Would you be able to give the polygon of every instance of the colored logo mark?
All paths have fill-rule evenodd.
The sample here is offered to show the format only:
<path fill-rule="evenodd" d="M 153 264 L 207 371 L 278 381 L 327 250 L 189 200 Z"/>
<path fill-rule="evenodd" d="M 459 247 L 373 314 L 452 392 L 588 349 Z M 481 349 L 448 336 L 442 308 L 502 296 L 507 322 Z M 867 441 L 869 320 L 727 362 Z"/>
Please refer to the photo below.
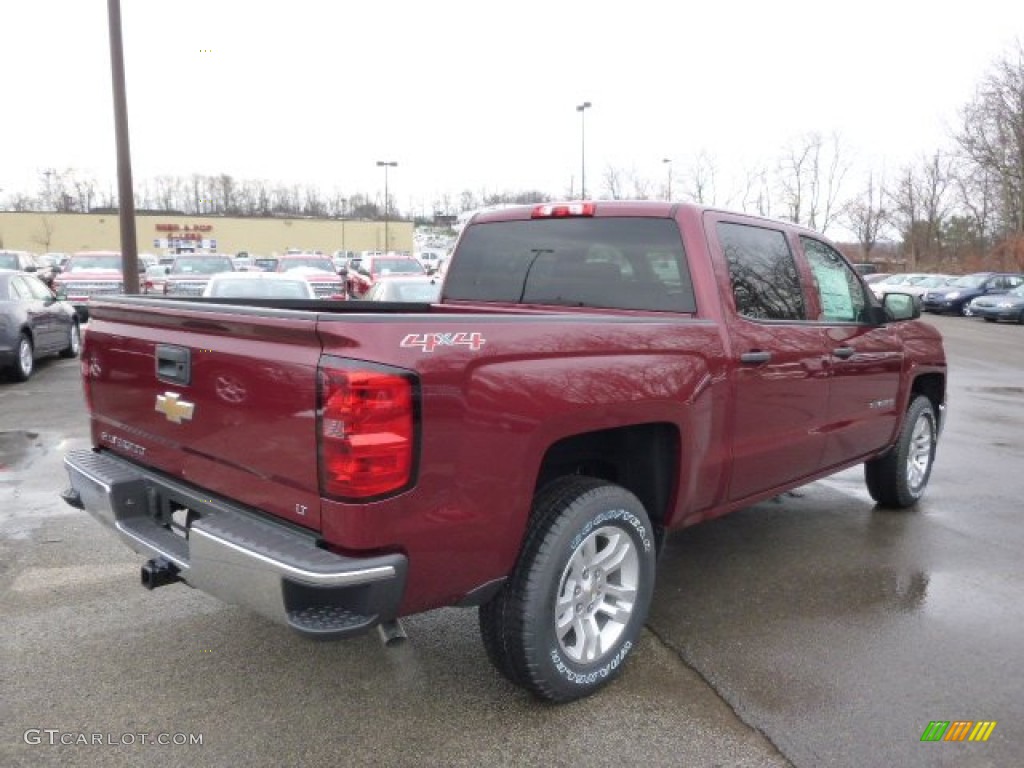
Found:
<path fill-rule="evenodd" d="M 944 741 L 957 742 L 970 741 L 983 742 L 988 740 L 997 725 L 997 721 L 930 721 L 919 740 L 931 742 Z"/>

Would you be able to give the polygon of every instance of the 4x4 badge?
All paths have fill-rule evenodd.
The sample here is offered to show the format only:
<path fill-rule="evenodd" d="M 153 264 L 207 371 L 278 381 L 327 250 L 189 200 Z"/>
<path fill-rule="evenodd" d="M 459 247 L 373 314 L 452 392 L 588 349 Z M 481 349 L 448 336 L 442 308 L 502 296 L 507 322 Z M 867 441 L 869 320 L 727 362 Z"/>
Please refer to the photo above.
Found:
<path fill-rule="evenodd" d="M 155 411 L 163 413 L 168 420 L 176 424 L 181 424 L 183 420 L 191 420 L 193 416 L 195 405 L 186 401 L 182 401 L 177 393 L 167 392 L 165 395 L 157 395 Z"/>

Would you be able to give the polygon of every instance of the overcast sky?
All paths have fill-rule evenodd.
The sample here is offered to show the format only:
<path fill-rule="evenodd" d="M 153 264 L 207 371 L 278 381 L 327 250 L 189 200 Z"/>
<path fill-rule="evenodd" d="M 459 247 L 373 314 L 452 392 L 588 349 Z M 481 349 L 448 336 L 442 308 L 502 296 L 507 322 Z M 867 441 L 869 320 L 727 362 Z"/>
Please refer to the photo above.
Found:
<path fill-rule="evenodd" d="M 399 162 L 389 173 L 390 189 L 400 209 L 428 209 L 445 193 L 539 189 L 559 196 L 580 181 L 581 119 L 575 105 L 590 100 L 585 120 L 588 191 L 599 193 L 602 174 L 609 165 L 663 182 L 670 157 L 678 179 L 700 150 L 735 166 L 763 165 L 778 156 L 787 141 L 810 132 L 839 133 L 859 172 L 870 166 L 892 168 L 948 145 L 949 128 L 993 63 L 1024 36 L 1024 2 L 983 0 L 954 4 L 911 0 L 674 2 L 590 3 L 552 0 L 509 3 L 404 0 L 369 2 L 309 0 L 269 3 L 235 0 L 122 0 L 132 158 L 136 182 L 163 174 L 227 173 L 239 178 L 319 185 L 326 191 L 380 195 L 384 179 L 376 160 Z M 42 168 L 74 168 L 108 184 L 116 173 L 106 0 L 2 0 L 4 114 L 0 122 L 0 202 L 15 190 L 35 194 Z"/>

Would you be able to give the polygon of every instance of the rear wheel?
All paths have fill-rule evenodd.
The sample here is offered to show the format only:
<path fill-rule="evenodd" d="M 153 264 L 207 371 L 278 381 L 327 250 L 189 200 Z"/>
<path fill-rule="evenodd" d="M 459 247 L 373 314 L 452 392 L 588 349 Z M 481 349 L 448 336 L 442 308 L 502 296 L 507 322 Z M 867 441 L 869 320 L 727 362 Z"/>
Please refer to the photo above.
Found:
<path fill-rule="evenodd" d="M 31 340 L 27 334 L 24 333 L 20 336 L 16 350 L 16 357 L 11 369 L 15 379 L 23 382 L 28 380 L 32 375 L 34 368 L 34 348 Z"/>
<path fill-rule="evenodd" d="M 73 321 L 69 330 L 68 344 L 60 353 L 61 358 L 76 358 L 80 352 L 81 346 L 81 331 L 77 320 Z"/>
<path fill-rule="evenodd" d="M 906 508 L 914 505 L 922 496 L 929 480 L 937 443 L 937 422 L 931 402 L 925 396 L 917 396 L 909 406 L 901 432 L 896 443 L 888 453 L 865 464 L 865 477 L 868 490 L 873 499 L 882 506 L 896 508 Z"/>
<path fill-rule="evenodd" d="M 626 489 L 595 478 L 575 476 L 557 480 L 538 494 L 534 504 L 530 528 L 516 566 L 507 584 L 493 601 L 480 609 L 481 627 L 489 657 L 504 676 L 542 698 L 554 701 L 568 701 L 588 695 L 614 679 L 637 641 L 653 594 L 655 567 L 655 545 L 652 527 L 642 503 Z"/>

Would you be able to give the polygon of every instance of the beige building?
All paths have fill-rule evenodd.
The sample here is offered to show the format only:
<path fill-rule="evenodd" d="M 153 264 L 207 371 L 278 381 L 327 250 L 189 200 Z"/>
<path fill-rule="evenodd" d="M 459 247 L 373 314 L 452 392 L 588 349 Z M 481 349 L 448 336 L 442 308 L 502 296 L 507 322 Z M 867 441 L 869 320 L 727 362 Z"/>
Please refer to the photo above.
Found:
<path fill-rule="evenodd" d="M 169 254 L 188 247 L 232 254 L 244 251 L 257 255 L 283 253 L 288 249 L 319 250 L 329 254 L 337 251 L 391 250 L 413 252 L 413 223 L 403 221 L 380 221 L 292 218 L 240 218 L 189 216 L 145 213 L 136 215 L 137 244 L 139 253 Z M 119 218 L 118 214 L 17 212 L 0 212 L 0 248 L 45 252 L 73 252 L 85 250 L 120 250 Z"/>

